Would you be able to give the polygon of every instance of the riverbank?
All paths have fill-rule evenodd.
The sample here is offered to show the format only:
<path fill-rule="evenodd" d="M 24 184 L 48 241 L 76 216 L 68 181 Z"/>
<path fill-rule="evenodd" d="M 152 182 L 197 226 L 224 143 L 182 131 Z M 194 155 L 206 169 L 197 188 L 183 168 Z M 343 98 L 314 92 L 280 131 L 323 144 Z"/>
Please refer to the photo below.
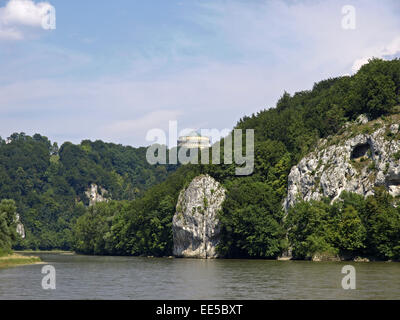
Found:
<path fill-rule="evenodd" d="M 35 256 L 30 256 L 22 255 L 17 253 L 14 253 L 0 257 L 0 269 L 23 265 L 38 264 L 43 263 L 41 259 L 39 257 Z"/>
<path fill-rule="evenodd" d="M 62 254 L 71 255 L 76 253 L 72 251 L 60 250 L 14 250 L 15 253 L 22 254 L 32 254 L 47 253 Z"/>

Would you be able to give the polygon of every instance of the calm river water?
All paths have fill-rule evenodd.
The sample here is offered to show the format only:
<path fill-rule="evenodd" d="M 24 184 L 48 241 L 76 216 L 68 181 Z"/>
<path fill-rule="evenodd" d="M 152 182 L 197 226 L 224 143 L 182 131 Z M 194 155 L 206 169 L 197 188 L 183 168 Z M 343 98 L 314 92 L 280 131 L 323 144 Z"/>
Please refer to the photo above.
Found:
<path fill-rule="evenodd" d="M 44 276 L 41 272 L 43 265 L 22 266 L 0 270 L 0 299 L 242 299 L 400 299 L 400 263 L 371 262 L 367 263 L 350 263 L 290 261 L 243 260 L 211 260 L 123 257 L 104 257 L 58 254 L 41 253 L 39 255 L 45 263 L 54 266 L 56 270 L 56 290 L 43 290 L 41 283 Z M 356 290 L 342 290 L 341 281 L 345 275 L 340 272 L 345 264 L 352 264 L 356 270 Z"/>

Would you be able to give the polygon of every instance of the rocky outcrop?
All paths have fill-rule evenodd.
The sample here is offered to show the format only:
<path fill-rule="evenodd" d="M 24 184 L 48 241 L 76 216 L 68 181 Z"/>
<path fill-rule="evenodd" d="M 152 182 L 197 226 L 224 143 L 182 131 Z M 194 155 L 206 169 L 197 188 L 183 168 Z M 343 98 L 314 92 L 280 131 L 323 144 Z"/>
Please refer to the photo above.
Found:
<path fill-rule="evenodd" d="M 85 193 L 89 200 L 89 206 L 91 206 L 98 202 L 101 202 L 108 201 L 107 194 L 108 194 L 107 190 L 103 188 L 98 186 L 95 184 L 91 184 L 90 188 L 87 189 Z"/>
<path fill-rule="evenodd" d="M 19 214 L 16 214 L 15 219 L 16 226 L 16 230 L 17 234 L 19 234 L 23 240 L 25 237 L 25 231 L 24 226 L 20 220 L 20 218 Z"/>
<path fill-rule="evenodd" d="M 321 140 L 315 151 L 305 157 L 295 166 L 291 170 L 288 179 L 288 194 L 284 204 L 286 210 L 299 200 L 318 200 L 324 197 L 329 197 L 333 201 L 339 197 L 342 191 L 354 192 L 366 196 L 374 194 L 374 187 L 383 186 L 394 196 L 400 196 L 400 150 L 399 115 L 387 119 L 368 122 L 365 118 L 360 118 L 353 124 L 349 124 L 345 127 L 345 131 L 340 135 Z"/>
<path fill-rule="evenodd" d="M 193 179 L 187 188 L 181 191 L 178 200 L 176 208 L 176 212 L 173 218 L 173 235 L 174 247 L 173 251 L 174 255 L 180 257 L 203 258 L 217 258 L 216 246 L 219 240 L 219 235 L 220 229 L 217 214 L 221 210 L 222 204 L 225 198 L 225 189 L 214 179 L 208 175 L 202 175 Z"/>

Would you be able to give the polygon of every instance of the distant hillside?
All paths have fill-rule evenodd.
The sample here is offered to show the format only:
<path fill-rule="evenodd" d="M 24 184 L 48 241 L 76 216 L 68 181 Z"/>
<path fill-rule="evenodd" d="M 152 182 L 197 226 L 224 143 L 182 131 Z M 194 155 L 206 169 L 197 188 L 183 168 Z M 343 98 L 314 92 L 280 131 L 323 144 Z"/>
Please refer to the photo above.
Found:
<path fill-rule="evenodd" d="M 16 203 L 18 212 L 26 231 L 26 239 L 20 242 L 16 247 L 48 249 L 55 248 L 69 249 L 71 245 L 71 223 L 85 211 L 85 205 L 90 204 L 86 192 L 93 183 L 107 191 L 107 198 L 119 200 L 133 200 L 140 196 L 151 186 L 164 180 L 177 167 L 161 165 L 151 166 L 146 160 L 146 148 L 136 148 L 98 141 L 93 142 L 86 140 L 78 145 L 66 142 L 59 149 L 56 143 L 51 143 L 46 137 L 36 134 L 32 137 L 21 133 L 14 133 L 6 140 L 0 139 L 0 199 L 13 199 Z"/>

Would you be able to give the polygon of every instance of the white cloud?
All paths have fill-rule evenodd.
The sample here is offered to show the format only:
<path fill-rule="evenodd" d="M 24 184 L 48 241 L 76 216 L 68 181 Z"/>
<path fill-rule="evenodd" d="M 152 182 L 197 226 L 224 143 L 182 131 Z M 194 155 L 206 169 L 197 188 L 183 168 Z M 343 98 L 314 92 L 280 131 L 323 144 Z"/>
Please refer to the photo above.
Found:
<path fill-rule="evenodd" d="M 396 37 L 398 38 L 393 39 L 388 45 L 369 48 L 367 49 L 370 53 L 369 55 L 362 57 L 364 58 L 357 59 L 354 63 L 352 67 L 352 72 L 357 72 L 364 64 L 368 63 L 369 60 L 373 58 L 382 58 L 387 57 L 394 56 L 399 53 L 400 53 L 400 37 Z"/>
<path fill-rule="evenodd" d="M 290 66 L 303 69 L 305 71 L 314 70 L 334 76 L 333 71 L 337 74 L 353 71 L 372 56 L 389 56 L 399 52 L 399 43 L 398 36 L 400 32 L 399 5 L 398 1 L 392 0 L 354 0 L 352 4 L 356 10 L 357 21 L 355 30 L 343 30 L 341 23 L 343 18 L 342 9 L 343 4 L 335 0 L 320 1 L 316 0 L 307 1 L 276 1 L 250 2 L 233 1 L 221 3 L 217 1 L 203 5 L 216 14 L 200 16 L 199 22 L 207 28 L 217 30 L 222 39 L 250 58 L 275 60 L 281 64 L 282 70 L 286 70 Z"/>
<path fill-rule="evenodd" d="M 24 38 L 24 27 L 34 27 L 38 28 L 42 26 L 42 22 L 47 16 L 52 7 L 48 2 L 42 2 L 36 3 L 31 0 L 10 0 L 4 7 L 0 8 L 0 39 L 7 39 L 20 40 Z"/>

